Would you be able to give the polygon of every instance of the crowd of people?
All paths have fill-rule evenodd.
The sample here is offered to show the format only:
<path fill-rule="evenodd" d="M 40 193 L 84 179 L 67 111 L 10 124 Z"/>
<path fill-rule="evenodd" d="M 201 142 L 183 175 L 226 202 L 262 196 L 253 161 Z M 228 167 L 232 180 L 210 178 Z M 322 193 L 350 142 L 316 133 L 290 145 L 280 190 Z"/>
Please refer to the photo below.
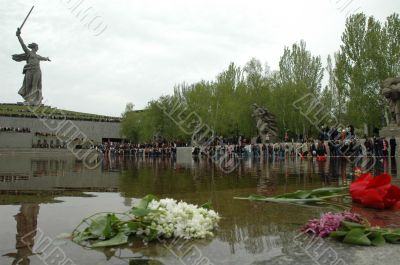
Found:
<path fill-rule="evenodd" d="M 304 158 L 309 157 L 315 157 L 323 161 L 326 157 L 356 157 L 361 156 L 392 157 L 396 156 L 396 148 L 397 144 L 395 138 L 387 139 L 379 136 L 359 138 L 355 135 L 354 129 L 351 125 L 346 128 L 334 128 L 322 127 L 317 139 L 303 139 L 303 136 L 297 140 L 289 140 L 286 133 L 283 142 L 270 142 L 268 137 L 266 143 L 261 143 L 260 138 L 252 143 L 248 140 L 241 137 L 233 138 L 218 138 L 218 140 L 209 145 L 201 146 L 194 146 L 192 149 L 192 156 L 218 156 L 227 155 L 230 157 L 262 157 L 275 158 L 298 157 Z M 143 157 L 176 157 L 177 147 L 191 146 L 183 142 L 168 142 L 148 144 L 137 144 L 113 142 L 107 142 L 97 145 L 84 146 L 79 143 L 79 139 L 75 139 L 76 144 L 76 148 L 93 148 L 104 154 Z M 32 145 L 33 148 L 66 148 L 66 143 L 57 139 L 55 133 L 38 132 L 34 133 L 35 138 Z M 28 128 L 0 127 L 0 132 L 8 132 L 29 133 L 32 131 Z"/>
<path fill-rule="evenodd" d="M 315 157 L 319 160 L 325 160 L 327 156 L 334 157 L 355 157 L 359 156 L 394 157 L 396 154 L 396 148 L 397 144 L 395 138 L 387 139 L 379 137 L 375 137 L 365 139 L 351 138 L 343 140 L 318 140 L 310 139 L 306 141 L 300 142 L 264 143 L 266 144 L 242 144 L 232 145 L 224 144 L 208 146 L 196 146 L 192 148 L 192 156 L 218 156 L 227 155 L 230 157 L 257 157 L 280 158 L 293 157 L 297 156 L 302 158 L 311 157 Z"/>
<path fill-rule="evenodd" d="M 38 139 L 37 141 L 32 144 L 32 148 L 41 148 L 60 149 L 66 149 L 67 147 L 65 142 L 62 142 L 57 139 L 50 139 L 52 140 L 44 139 Z"/>
<path fill-rule="evenodd" d="M 176 157 L 176 144 L 172 143 L 156 144 L 139 144 L 121 143 L 105 142 L 101 144 L 94 147 L 101 152 L 106 155 L 119 155 L 126 156 L 147 157 Z"/>
<path fill-rule="evenodd" d="M 54 137 L 57 135 L 54 133 L 40 132 L 35 132 L 35 136 L 39 136 L 50 137 Z"/>
<path fill-rule="evenodd" d="M 3 132 L 10 132 L 25 133 L 29 133 L 32 131 L 28 128 L 23 128 L 7 127 L 0 127 L 0 131 Z"/>
<path fill-rule="evenodd" d="M 325 160 L 327 156 L 334 157 L 354 157 L 363 156 L 386 157 L 392 157 L 396 156 L 396 139 L 393 137 L 389 139 L 377 136 L 379 134 L 374 131 L 374 137 L 370 138 L 366 136 L 360 138 L 356 136 L 354 127 L 349 124 L 346 128 L 321 126 L 318 138 L 314 139 L 313 138 L 307 139 L 300 135 L 296 141 L 293 138 L 290 142 L 286 132 L 283 142 L 270 142 L 268 137 L 266 137 L 266 143 L 262 143 L 260 136 L 252 144 L 247 140 L 240 137 L 234 140 L 235 144 L 230 141 L 221 140 L 217 143 L 205 146 L 193 146 L 192 153 L 193 156 L 216 156 L 227 155 L 230 157 L 262 157 L 260 156 L 275 158 L 295 157 L 297 156 L 302 158 L 311 157 L 315 157 L 320 160 Z"/>

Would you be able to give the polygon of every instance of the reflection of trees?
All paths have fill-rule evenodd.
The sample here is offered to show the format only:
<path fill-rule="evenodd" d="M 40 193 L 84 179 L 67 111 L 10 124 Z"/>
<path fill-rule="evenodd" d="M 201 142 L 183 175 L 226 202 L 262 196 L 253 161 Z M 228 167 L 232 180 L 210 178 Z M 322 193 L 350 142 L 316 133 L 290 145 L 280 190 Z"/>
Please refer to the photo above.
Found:
<path fill-rule="evenodd" d="M 36 234 L 37 228 L 37 222 L 39 211 L 39 204 L 22 204 L 19 213 L 15 215 L 15 219 L 17 223 L 16 246 L 17 253 L 9 253 L 5 255 L 14 258 L 13 265 L 27 265 L 31 263 L 29 258 L 32 254 L 32 250 L 34 245 L 34 239 Z"/>

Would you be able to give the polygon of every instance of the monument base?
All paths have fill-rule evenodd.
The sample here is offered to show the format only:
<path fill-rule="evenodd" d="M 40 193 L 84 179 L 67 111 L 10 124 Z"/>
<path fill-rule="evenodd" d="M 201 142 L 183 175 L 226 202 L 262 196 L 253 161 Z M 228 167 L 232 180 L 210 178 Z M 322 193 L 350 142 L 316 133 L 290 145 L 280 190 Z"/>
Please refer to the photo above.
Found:
<path fill-rule="evenodd" d="M 394 124 L 390 124 L 390 125 L 381 129 L 379 134 L 380 134 L 381 137 L 389 138 L 393 137 L 396 138 L 400 138 L 400 127 Z"/>
<path fill-rule="evenodd" d="M 395 124 L 389 124 L 389 125 L 381 129 L 379 134 L 380 134 L 381 137 L 385 137 L 389 142 L 390 137 L 395 139 L 397 144 L 396 147 L 396 156 L 399 156 L 400 154 L 400 127 Z M 400 164 L 397 169 L 398 170 L 400 170 Z"/>
<path fill-rule="evenodd" d="M 38 104 L 34 104 L 26 102 L 17 102 L 16 105 L 21 106 L 37 107 L 48 107 L 42 103 Z"/>

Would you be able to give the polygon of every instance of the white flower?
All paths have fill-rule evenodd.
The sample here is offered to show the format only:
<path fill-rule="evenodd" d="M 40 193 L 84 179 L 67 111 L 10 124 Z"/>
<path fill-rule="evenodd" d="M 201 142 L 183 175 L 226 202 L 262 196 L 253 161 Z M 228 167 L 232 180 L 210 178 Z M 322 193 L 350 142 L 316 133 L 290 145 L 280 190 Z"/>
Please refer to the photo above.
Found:
<path fill-rule="evenodd" d="M 159 235 L 168 238 L 172 236 L 186 238 L 184 239 L 199 238 L 203 238 L 213 235 L 212 230 L 217 227 L 217 224 L 220 219 L 219 215 L 215 211 L 202 208 L 195 205 L 180 201 L 180 203 L 173 199 L 168 198 L 158 201 L 151 201 L 147 208 L 158 211 L 151 213 L 145 217 L 147 222 L 151 223 L 150 227 L 157 230 Z M 145 234 L 149 234 L 149 231 L 145 231 Z M 142 231 L 138 231 L 137 234 L 142 233 Z"/>

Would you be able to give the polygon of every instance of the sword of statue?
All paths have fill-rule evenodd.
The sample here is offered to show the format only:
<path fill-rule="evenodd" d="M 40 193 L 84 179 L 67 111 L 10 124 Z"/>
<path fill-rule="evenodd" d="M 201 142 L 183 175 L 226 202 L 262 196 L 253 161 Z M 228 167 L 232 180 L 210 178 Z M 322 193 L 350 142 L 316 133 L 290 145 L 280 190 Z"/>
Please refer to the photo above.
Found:
<path fill-rule="evenodd" d="M 19 30 L 23 30 L 22 29 L 24 25 L 31 13 L 34 7 L 33 5 L 29 12 L 25 18 L 23 22 L 19 28 Z"/>

